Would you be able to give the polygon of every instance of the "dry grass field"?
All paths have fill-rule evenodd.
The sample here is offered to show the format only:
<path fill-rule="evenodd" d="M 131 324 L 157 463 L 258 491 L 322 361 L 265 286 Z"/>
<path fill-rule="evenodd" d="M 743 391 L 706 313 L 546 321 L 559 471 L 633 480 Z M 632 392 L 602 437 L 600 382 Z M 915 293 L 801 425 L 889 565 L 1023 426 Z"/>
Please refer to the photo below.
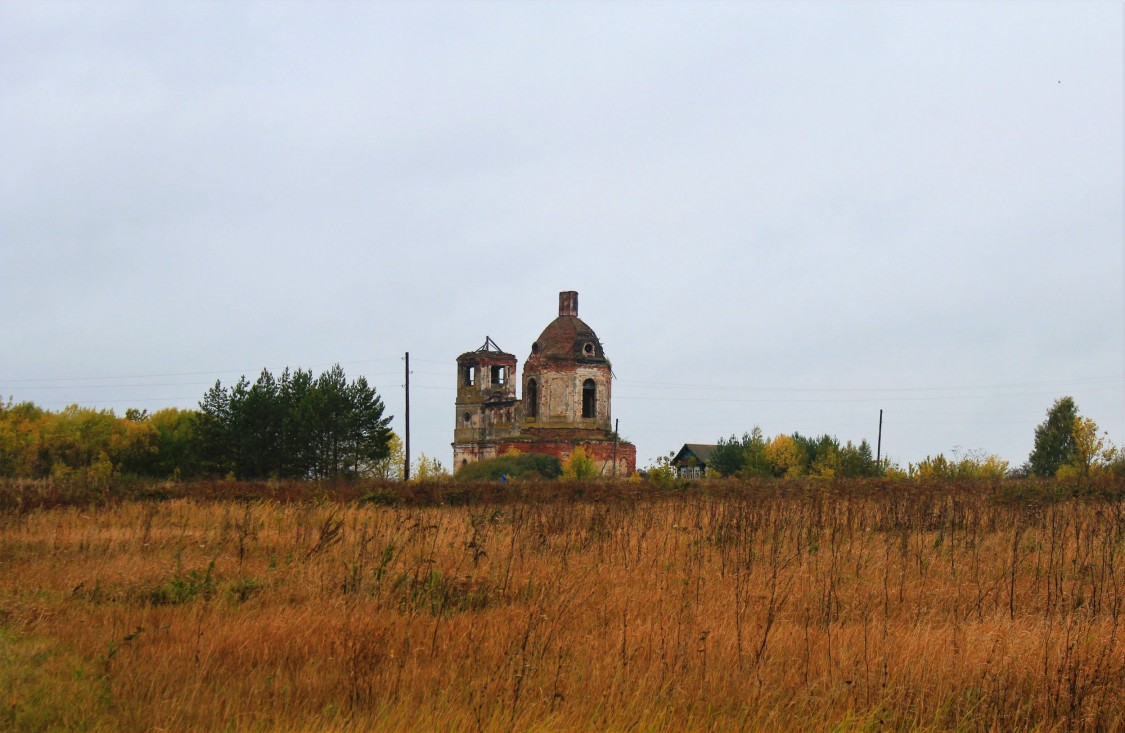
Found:
<path fill-rule="evenodd" d="M 1125 730 L 1125 647 L 1120 639 L 1125 585 L 1125 508 L 1118 498 L 1012 499 L 999 484 L 772 483 L 720 484 L 663 493 L 621 482 L 575 498 L 521 487 L 521 496 L 457 494 L 458 504 L 399 503 L 385 490 L 374 501 L 178 498 L 93 504 L 9 507 L 0 516 L 0 730 L 310 731 Z"/>

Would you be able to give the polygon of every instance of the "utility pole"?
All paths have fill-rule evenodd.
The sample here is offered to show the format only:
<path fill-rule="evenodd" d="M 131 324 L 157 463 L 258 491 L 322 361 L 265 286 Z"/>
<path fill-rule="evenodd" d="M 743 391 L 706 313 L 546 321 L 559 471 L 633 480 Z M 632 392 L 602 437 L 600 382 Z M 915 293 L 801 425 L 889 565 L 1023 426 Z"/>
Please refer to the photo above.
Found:
<path fill-rule="evenodd" d="M 881 439 L 883 419 L 883 410 L 880 408 L 879 415 L 879 423 L 877 445 L 877 467 L 881 472 Z"/>
<path fill-rule="evenodd" d="M 613 446 L 613 465 L 612 476 L 615 480 L 617 476 L 617 455 L 618 435 L 619 419 L 615 419 L 614 441 Z"/>
<path fill-rule="evenodd" d="M 405 425 L 404 448 L 404 465 L 403 472 L 404 482 L 409 481 L 410 467 L 410 377 L 409 352 L 405 352 Z"/>

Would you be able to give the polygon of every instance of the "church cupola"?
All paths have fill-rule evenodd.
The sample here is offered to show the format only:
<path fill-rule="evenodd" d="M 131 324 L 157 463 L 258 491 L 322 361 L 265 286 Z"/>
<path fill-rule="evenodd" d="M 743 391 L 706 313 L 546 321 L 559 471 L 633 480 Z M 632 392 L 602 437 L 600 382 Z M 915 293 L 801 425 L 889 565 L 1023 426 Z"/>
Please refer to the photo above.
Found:
<path fill-rule="evenodd" d="M 532 346 L 530 355 L 525 365 L 523 383 L 524 423 L 527 428 L 567 428 L 579 430 L 607 431 L 611 429 L 610 397 L 612 372 L 601 343 L 593 329 L 578 317 L 578 293 L 573 290 L 559 293 L 559 315 L 546 327 Z"/>

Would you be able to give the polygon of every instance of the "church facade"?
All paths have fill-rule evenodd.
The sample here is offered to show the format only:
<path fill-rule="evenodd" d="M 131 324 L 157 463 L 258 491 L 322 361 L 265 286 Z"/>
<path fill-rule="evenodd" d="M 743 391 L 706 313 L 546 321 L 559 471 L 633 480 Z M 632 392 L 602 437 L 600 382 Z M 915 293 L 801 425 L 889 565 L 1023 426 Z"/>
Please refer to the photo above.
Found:
<path fill-rule="evenodd" d="M 525 364 L 522 382 L 517 379 L 517 357 L 500 349 L 489 337 L 479 349 L 461 354 L 457 359 L 457 393 L 453 448 L 454 469 L 513 451 L 549 454 L 565 462 L 578 447 L 594 460 L 604 477 L 624 477 L 634 473 L 636 462 L 635 446 L 618 438 L 611 415 L 612 368 L 596 333 L 578 317 L 578 292 L 568 291 L 559 294 L 559 313 L 534 342 Z M 521 384 L 523 396 L 517 396 L 516 385 Z"/>

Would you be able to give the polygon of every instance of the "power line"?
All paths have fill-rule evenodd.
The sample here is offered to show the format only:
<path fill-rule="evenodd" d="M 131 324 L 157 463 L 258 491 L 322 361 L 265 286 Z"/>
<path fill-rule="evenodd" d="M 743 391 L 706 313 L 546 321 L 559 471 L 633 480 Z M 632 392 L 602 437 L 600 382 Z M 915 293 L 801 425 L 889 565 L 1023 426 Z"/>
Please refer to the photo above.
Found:
<path fill-rule="evenodd" d="M 184 397 L 143 397 L 127 398 L 130 403 L 158 402 L 199 401 L 199 397 L 196 395 Z M 117 403 L 127 401 L 123 399 L 104 399 L 100 400 L 83 400 L 80 404 L 74 400 L 63 400 L 45 401 L 35 404 L 48 405 L 66 405 L 77 404 L 81 406 L 89 404 L 96 404 Z"/>
<path fill-rule="evenodd" d="M 638 380 L 617 380 L 618 384 L 632 384 L 645 386 L 694 389 L 711 389 L 721 391 L 804 392 L 899 392 L 922 391 L 946 391 L 1000 389 L 1022 389 L 1031 387 L 1092 384 L 1116 381 L 1125 382 L 1125 376 L 1114 375 L 1066 380 L 986 385 L 903 387 L 885 388 L 837 387 L 810 387 L 740 386 L 673 383 Z"/>
<path fill-rule="evenodd" d="M 977 400 L 992 397 L 1013 397 L 1051 395 L 1056 392 L 1035 391 L 1037 392 L 1014 392 L 991 395 L 947 395 L 904 397 L 889 397 L 885 396 L 837 398 L 833 397 L 817 398 L 744 398 L 696 396 L 684 397 L 649 395 L 638 395 L 634 396 L 617 394 L 613 395 L 614 400 L 664 401 L 673 402 L 763 403 L 849 403 L 886 401 L 898 402 L 956 400 Z M 1084 392 L 1118 391 L 1120 386 L 1086 388 Z"/>
<path fill-rule="evenodd" d="M 185 372 L 154 374 L 128 375 L 113 376 L 109 375 L 93 377 L 74 377 L 10 378 L 0 378 L 0 383 L 47 382 L 68 381 L 91 381 L 117 379 L 142 379 L 187 376 L 199 376 L 206 375 L 236 373 L 241 370 L 227 370 L 221 371 Z"/>
<path fill-rule="evenodd" d="M 30 388 L 37 390 L 49 390 L 62 389 L 83 390 L 90 389 L 123 388 L 177 386 L 207 386 L 210 382 L 168 382 L 166 383 L 117 384 L 94 384 L 72 385 L 38 385 Z"/>
<path fill-rule="evenodd" d="M 0 378 L 0 383 L 47 382 L 70 381 L 93 381 L 119 379 L 143 379 L 188 376 L 219 375 L 241 373 L 239 374 L 253 373 L 267 367 L 258 367 L 250 369 L 235 369 L 146 374 L 88 376 L 21 378 Z M 312 364 L 307 367 L 297 367 L 310 369 L 316 367 L 350 364 L 369 363 L 375 363 L 389 361 L 400 361 L 402 357 L 390 357 L 388 358 L 329 362 Z M 394 372 L 379 372 L 374 375 L 391 374 L 398 374 Z"/>
<path fill-rule="evenodd" d="M 960 395 L 938 396 L 898 397 L 839 398 L 723 398 L 713 397 L 675 397 L 614 395 L 614 399 L 665 402 L 665 401 L 680 402 L 745 403 L 780 404 L 806 403 L 811 404 L 840 403 L 905 402 L 959 400 L 978 400 L 996 397 L 1018 397 L 1051 395 L 1055 392 L 1023 392 L 997 395 Z M 1116 388 L 1086 390 L 1087 392 L 1098 391 L 1116 391 Z"/>

